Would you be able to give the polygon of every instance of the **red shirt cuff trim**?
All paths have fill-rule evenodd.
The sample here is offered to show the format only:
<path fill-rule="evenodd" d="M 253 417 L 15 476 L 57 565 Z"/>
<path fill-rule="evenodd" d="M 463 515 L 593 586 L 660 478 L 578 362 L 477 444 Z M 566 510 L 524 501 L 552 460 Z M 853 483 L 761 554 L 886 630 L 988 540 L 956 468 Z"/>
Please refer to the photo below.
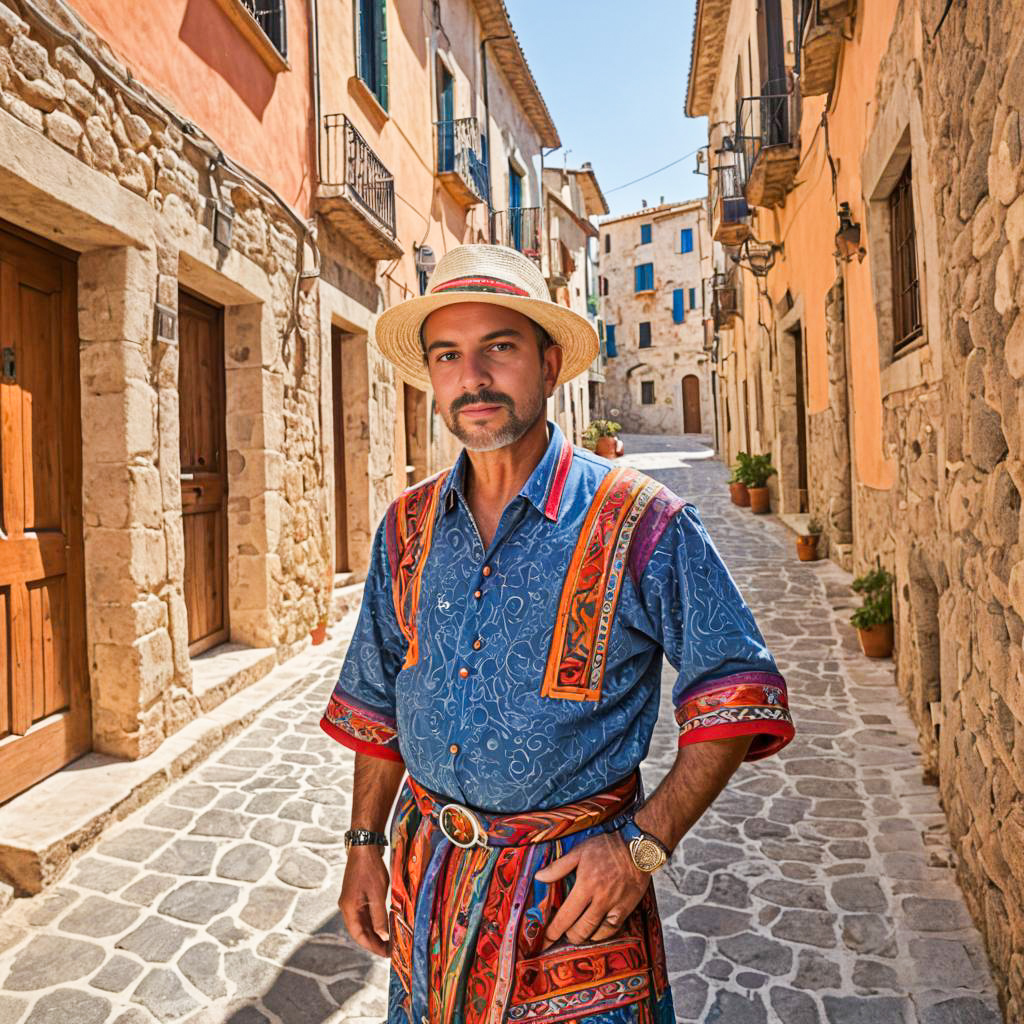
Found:
<path fill-rule="evenodd" d="M 357 752 L 374 757 L 399 763 L 405 763 L 400 753 L 389 745 L 373 744 L 357 739 L 336 726 L 324 717 L 320 721 L 320 727 L 329 736 L 344 746 Z"/>
<path fill-rule="evenodd" d="M 784 747 L 793 739 L 795 732 L 794 726 L 788 722 L 751 721 L 751 722 L 710 726 L 694 730 L 680 736 L 678 745 L 680 748 L 693 743 L 711 740 L 727 739 L 751 734 L 757 737 L 751 745 L 744 761 L 755 761 L 776 753 Z"/>

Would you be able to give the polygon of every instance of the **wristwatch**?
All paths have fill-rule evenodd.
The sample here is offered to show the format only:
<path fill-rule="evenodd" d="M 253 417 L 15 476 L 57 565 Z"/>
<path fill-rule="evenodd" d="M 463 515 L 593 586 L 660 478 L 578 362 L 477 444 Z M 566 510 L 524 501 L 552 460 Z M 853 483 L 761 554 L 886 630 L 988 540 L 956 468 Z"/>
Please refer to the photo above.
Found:
<path fill-rule="evenodd" d="M 344 835 L 344 843 L 346 850 L 354 846 L 375 845 L 384 847 L 388 845 L 388 841 L 386 836 L 380 833 L 364 829 L 354 829 L 347 831 Z"/>
<path fill-rule="evenodd" d="M 633 863 L 640 871 L 652 874 L 664 865 L 669 856 L 669 852 L 657 838 L 641 829 L 631 815 L 618 831 L 628 846 Z"/>

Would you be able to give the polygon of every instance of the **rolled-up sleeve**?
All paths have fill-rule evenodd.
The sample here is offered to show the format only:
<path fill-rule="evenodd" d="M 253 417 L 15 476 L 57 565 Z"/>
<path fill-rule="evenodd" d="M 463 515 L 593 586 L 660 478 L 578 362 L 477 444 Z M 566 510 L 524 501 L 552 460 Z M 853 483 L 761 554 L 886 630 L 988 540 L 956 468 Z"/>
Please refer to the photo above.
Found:
<path fill-rule="evenodd" d="M 649 616 L 653 632 L 678 675 L 673 690 L 673 703 L 679 730 L 679 745 L 746 735 L 754 736 L 746 760 L 755 760 L 775 753 L 791 740 L 795 732 L 788 706 L 787 687 L 750 611 L 693 506 L 685 505 L 673 516 L 652 553 L 640 580 L 641 598 Z"/>
<path fill-rule="evenodd" d="M 344 745 L 359 752 L 394 761 L 402 761 L 396 724 L 395 681 L 405 659 L 406 641 L 399 628 L 394 610 L 390 565 L 386 548 L 386 530 L 383 522 L 377 532 L 357 624 L 339 676 L 320 724 L 326 733 Z"/>

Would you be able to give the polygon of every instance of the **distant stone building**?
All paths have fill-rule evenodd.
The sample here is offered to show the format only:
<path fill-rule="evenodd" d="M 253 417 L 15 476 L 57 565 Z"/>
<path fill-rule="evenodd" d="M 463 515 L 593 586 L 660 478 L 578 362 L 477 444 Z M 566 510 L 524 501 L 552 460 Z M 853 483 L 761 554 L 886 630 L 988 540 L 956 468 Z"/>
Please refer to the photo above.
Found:
<path fill-rule="evenodd" d="M 809 513 L 823 522 L 829 555 L 858 574 L 879 561 L 894 574 L 897 680 L 919 728 L 925 778 L 938 785 L 959 859 L 959 877 L 993 960 L 1008 1023 L 1024 1020 L 1024 552 L 1021 493 L 1024 488 L 1024 181 L 1021 124 L 1024 114 L 1024 6 L 987 0 L 967 5 L 918 0 L 889 5 L 846 0 L 796 3 L 699 0 L 686 111 L 709 119 L 711 230 L 716 241 L 715 350 L 723 415 L 721 455 L 730 462 L 741 448 L 771 453 L 780 473 L 771 482 L 773 506 L 799 525 Z"/>
<path fill-rule="evenodd" d="M 606 340 L 605 405 L 607 416 L 621 423 L 626 431 L 656 434 L 713 433 L 714 423 L 709 354 L 705 347 L 704 279 L 710 276 L 710 240 L 704 199 L 664 204 L 603 221 L 600 226 L 599 259 L 600 306 Z"/>

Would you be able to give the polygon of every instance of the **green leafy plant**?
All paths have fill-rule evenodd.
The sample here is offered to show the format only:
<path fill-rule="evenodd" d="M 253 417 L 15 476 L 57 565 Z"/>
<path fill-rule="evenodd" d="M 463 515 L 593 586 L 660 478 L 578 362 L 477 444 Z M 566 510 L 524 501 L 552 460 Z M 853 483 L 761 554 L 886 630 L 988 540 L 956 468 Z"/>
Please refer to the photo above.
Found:
<path fill-rule="evenodd" d="M 892 592 L 893 576 L 878 564 L 876 568 L 856 578 L 852 583 L 853 590 L 863 596 L 862 606 L 852 614 L 850 621 L 857 629 L 867 629 L 893 621 Z"/>
<path fill-rule="evenodd" d="M 728 483 L 747 483 L 747 475 L 751 456 L 746 451 L 739 451 L 736 456 L 736 464 L 733 469 Z"/>
<path fill-rule="evenodd" d="M 595 419 L 590 422 L 583 435 L 585 440 L 589 440 L 594 442 L 601 437 L 615 437 L 622 429 L 622 425 L 616 421 L 600 419 Z"/>
<path fill-rule="evenodd" d="M 822 534 L 823 530 L 822 524 L 815 518 L 811 517 L 806 526 L 806 534 L 809 536 L 816 536 Z"/>
<path fill-rule="evenodd" d="M 745 471 L 745 482 L 749 488 L 760 488 L 766 486 L 768 479 L 778 471 L 771 465 L 770 455 L 766 454 L 751 455 Z"/>

